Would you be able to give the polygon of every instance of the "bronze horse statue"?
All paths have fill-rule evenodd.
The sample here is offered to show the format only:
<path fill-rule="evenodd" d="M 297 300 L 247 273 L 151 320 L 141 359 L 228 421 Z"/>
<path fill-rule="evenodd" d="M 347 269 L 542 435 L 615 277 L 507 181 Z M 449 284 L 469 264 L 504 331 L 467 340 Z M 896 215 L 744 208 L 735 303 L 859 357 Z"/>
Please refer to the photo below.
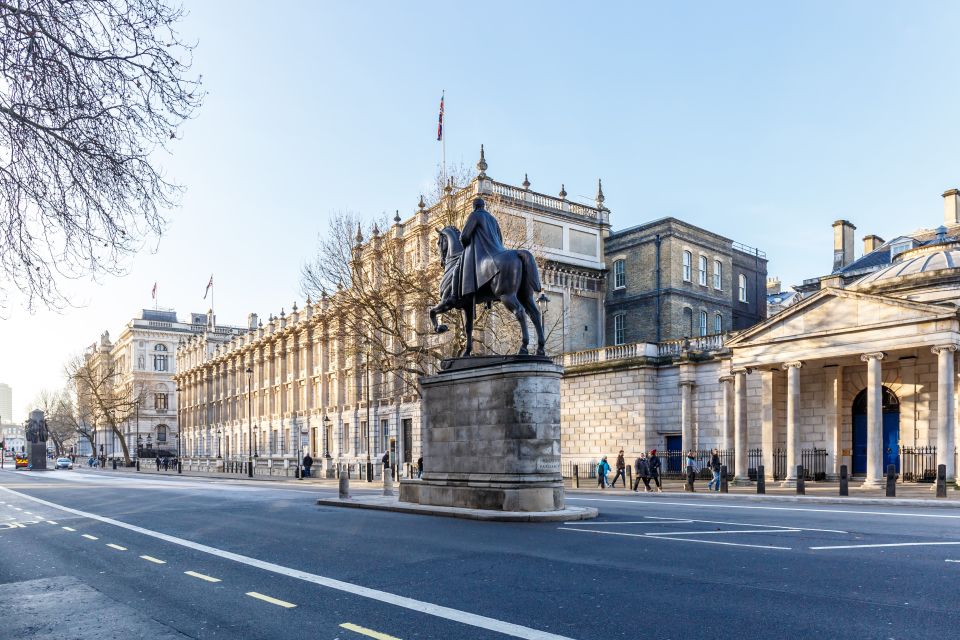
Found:
<path fill-rule="evenodd" d="M 532 320 L 537 333 L 537 355 L 545 355 L 545 340 L 541 314 L 537 306 L 535 294 L 542 290 L 538 269 L 534 257 L 529 251 L 505 249 L 484 258 L 494 262 L 484 265 L 492 275 L 489 280 L 478 287 L 474 293 L 462 294 L 464 245 L 461 241 L 461 232 L 456 227 L 448 226 L 438 230 L 438 245 L 444 269 L 440 290 L 441 302 L 430 310 L 430 317 L 434 330 L 438 333 L 447 332 L 447 324 L 438 324 L 437 315 L 457 308 L 463 312 L 465 321 L 466 344 L 461 356 L 470 356 L 473 346 L 473 327 L 475 316 L 475 305 L 492 303 L 499 300 L 516 318 L 520 326 L 522 338 L 519 354 L 528 355 L 529 332 L 526 319 L 528 314 Z"/>

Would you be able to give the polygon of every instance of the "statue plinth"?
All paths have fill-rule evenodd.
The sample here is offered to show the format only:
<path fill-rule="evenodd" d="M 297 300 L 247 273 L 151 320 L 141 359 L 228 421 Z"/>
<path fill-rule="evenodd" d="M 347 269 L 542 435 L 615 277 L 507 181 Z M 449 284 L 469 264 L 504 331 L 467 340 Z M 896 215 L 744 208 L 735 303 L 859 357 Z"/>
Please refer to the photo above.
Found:
<path fill-rule="evenodd" d="M 425 423 L 422 437 L 424 468 L 421 480 L 401 480 L 400 501 L 417 504 L 503 511 L 546 512 L 564 509 L 564 491 L 560 467 L 560 381 L 563 369 L 544 356 L 487 356 L 444 361 L 439 374 L 421 379 Z"/>
<path fill-rule="evenodd" d="M 47 470 L 46 443 L 28 443 L 27 447 L 28 459 L 28 469 L 36 471 L 37 470 Z"/>

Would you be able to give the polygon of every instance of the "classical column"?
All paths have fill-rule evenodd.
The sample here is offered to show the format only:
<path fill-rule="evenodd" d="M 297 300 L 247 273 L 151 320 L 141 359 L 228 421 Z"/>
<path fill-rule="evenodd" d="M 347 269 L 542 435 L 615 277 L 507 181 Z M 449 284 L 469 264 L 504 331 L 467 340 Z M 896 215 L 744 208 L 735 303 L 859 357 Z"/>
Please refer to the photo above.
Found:
<path fill-rule="evenodd" d="M 693 414 L 692 391 L 694 383 L 691 381 L 680 381 L 681 399 L 681 412 L 682 446 L 684 451 L 694 449 L 693 418 Z"/>
<path fill-rule="evenodd" d="M 775 433 L 774 410 L 774 388 L 776 372 L 769 370 L 761 371 L 762 400 L 761 423 L 762 464 L 764 468 L 764 475 L 767 482 L 773 482 L 775 467 Z"/>
<path fill-rule="evenodd" d="M 800 361 L 783 363 L 782 367 L 787 373 L 787 431 L 786 454 L 786 478 L 781 486 L 795 486 L 797 478 L 796 469 L 799 446 L 799 421 L 800 387 L 799 371 L 802 365 Z"/>
<path fill-rule="evenodd" d="M 938 365 L 937 410 L 936 422 L 937 428 L 937 464 L 946 464 L 946 476 L 948 483 L 955 480 L 954 449 L 954 353 L 958 347 L 954 345 L 934 346 L 931 350 L 937 357 Z"/>
<path fill-rule="evenodd" d="M 882 382 L 881 361 L 885 355 L 881 352 L 875 352 L 861 355 L 861 360 L 867 363 L 868 382 L 867 387 L 867 466 L 866 477 L 863 487 L 874 487 L 881 486 L 883 475 L 882 465 L 883 461 L 882 440 Z"/>
<path fill-rule="evenodd" d="M 824 366 L 824 397 L 826 434 L 825 434 L 827 458 L 827 478 L 833 480 L 839 476 L 839 469 L 841 462 L 840 453 L 842 449 L 840 442 L 842 420 L 840 396 L 842 385 L 842 373 L 840 365 Z"/>
<path fill-rule="evenodd" d="M 721 448 L 724 450 L 729 450 L 733 447 L 735 433 L 734 428 L 734 375 L 719 377 L 722 389 L 722 405 L 721 409 L 722 413 L 721 422 L 722 426 L 721 441 Z"/>
<path fill-rule="evenodd" d="M 746 369 L 733 370 L 734 384 L 734 452 L 735 484 L 741 485 L 750 483 L 748 470 L 747 401 Z"/>

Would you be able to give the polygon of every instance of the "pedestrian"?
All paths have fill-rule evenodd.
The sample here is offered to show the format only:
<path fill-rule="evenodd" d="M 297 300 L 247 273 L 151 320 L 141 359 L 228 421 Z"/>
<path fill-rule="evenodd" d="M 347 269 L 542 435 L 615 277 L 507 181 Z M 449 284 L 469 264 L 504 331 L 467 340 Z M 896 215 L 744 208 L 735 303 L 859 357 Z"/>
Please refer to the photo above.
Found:
<path fill-rule="evenodd" d="M 161 466 L 161 460 L 159 455 L 157 455 L 155 459 L 156 466 L 156 470 L 160 472 Z"/>
<path fill-rule="evenodd" d="M 303 477 L 311 477 L 311 468 L 314 462 L 312 457 L 308 453 L 304 455 L 302 462 L 303 468 Z"/>
<path fill-rule="evenodd" d="M 695 483 L 697 469 L 696 460 L 696 454 L 694 450 L 689 450 L 686 455 L 685 462 L 687 481 L 684 489 L 688 492 L 695 492 L 694 482 Z"/>
<path fill-rule="evenodd" d="M 607 475 L 610 471 L 610 467 L 605 454 L 601 459 L 597 466 L 597 471 L 598 485 L 601 489 L 605 489 L 607 486 Z"/>
<path fill-rule="evenodd" d="M 422 456 L 418 458 L 417 463 L 417 477 L 420 478 L 422 477 L 423 469 L 423 458 Z"/>
<path fill-rule="evenodd" d="M 635 468 L 636 478 L 633 485 L 633 491 L 636 492 L 642 479 L 645 487 L 645 492 L 650 492 L 651 488 L 649 483 L 650 479 L 650 468 L 649 463 L 644 452 L 641 452 L 640 456 L 635 461 Z"/>
<path fill-rule="evenodd" d="M 622 484 L 626 487 L 625 470 L 624 450 L 620 449 L 616 462 L 616 473 L 610 488 L 614 488 L 616 483 L 617 479 L 622 479 Z"/>
<path fill-rule="evenodd" d="M 383 473 L 385 474 L 389 473 L 392 480 L 393 476 L 392 468 L 390 464 L 390 453 L 388 449 L 382 457 L 381 461 L 383 468 Z"/>
<path fill-rule="evenodd" d="M 712 490 L 719 493 L 721 476 L 720 474 L 721 470 L 721 463 L 718 449 L 714 448 L 712 451 L 709 466 L 712 472 L 713 476 L 712 480 L 708 484 L 708 490 L 712 489 Z"/>
<path fill-rule="evenodd" d="M 165 471 L 169 470 L 169 458 L 164 457 L 163 460 L 163 470 Z"/>
<path fill-rule="evenodd" d="M 652 449 L 650 452 L 650 456 L 648 460 L 648 464 L 651 478 L 655 483 L 657 492 L 662 492 L 661 475 L 661 462 L 656 449 Z"/>

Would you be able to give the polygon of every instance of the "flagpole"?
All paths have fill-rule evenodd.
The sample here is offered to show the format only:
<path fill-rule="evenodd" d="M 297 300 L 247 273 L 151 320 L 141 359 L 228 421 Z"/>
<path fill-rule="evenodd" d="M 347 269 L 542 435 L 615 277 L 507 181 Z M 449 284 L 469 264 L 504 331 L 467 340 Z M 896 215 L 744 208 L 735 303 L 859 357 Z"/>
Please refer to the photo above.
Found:
<path fill-rule="evenodd" d="M 445 157 L 446 124 L 445 121 L 441 137 L 442 147 L 442 160 L 443 172 L 442 170 L 444 184 L 443 187 L 445 189 L 447 185 L 447 177 Z M 444 113 L 445 111 L 445 89 L 442 92 L 442 101 L 444 104 Z"/>

